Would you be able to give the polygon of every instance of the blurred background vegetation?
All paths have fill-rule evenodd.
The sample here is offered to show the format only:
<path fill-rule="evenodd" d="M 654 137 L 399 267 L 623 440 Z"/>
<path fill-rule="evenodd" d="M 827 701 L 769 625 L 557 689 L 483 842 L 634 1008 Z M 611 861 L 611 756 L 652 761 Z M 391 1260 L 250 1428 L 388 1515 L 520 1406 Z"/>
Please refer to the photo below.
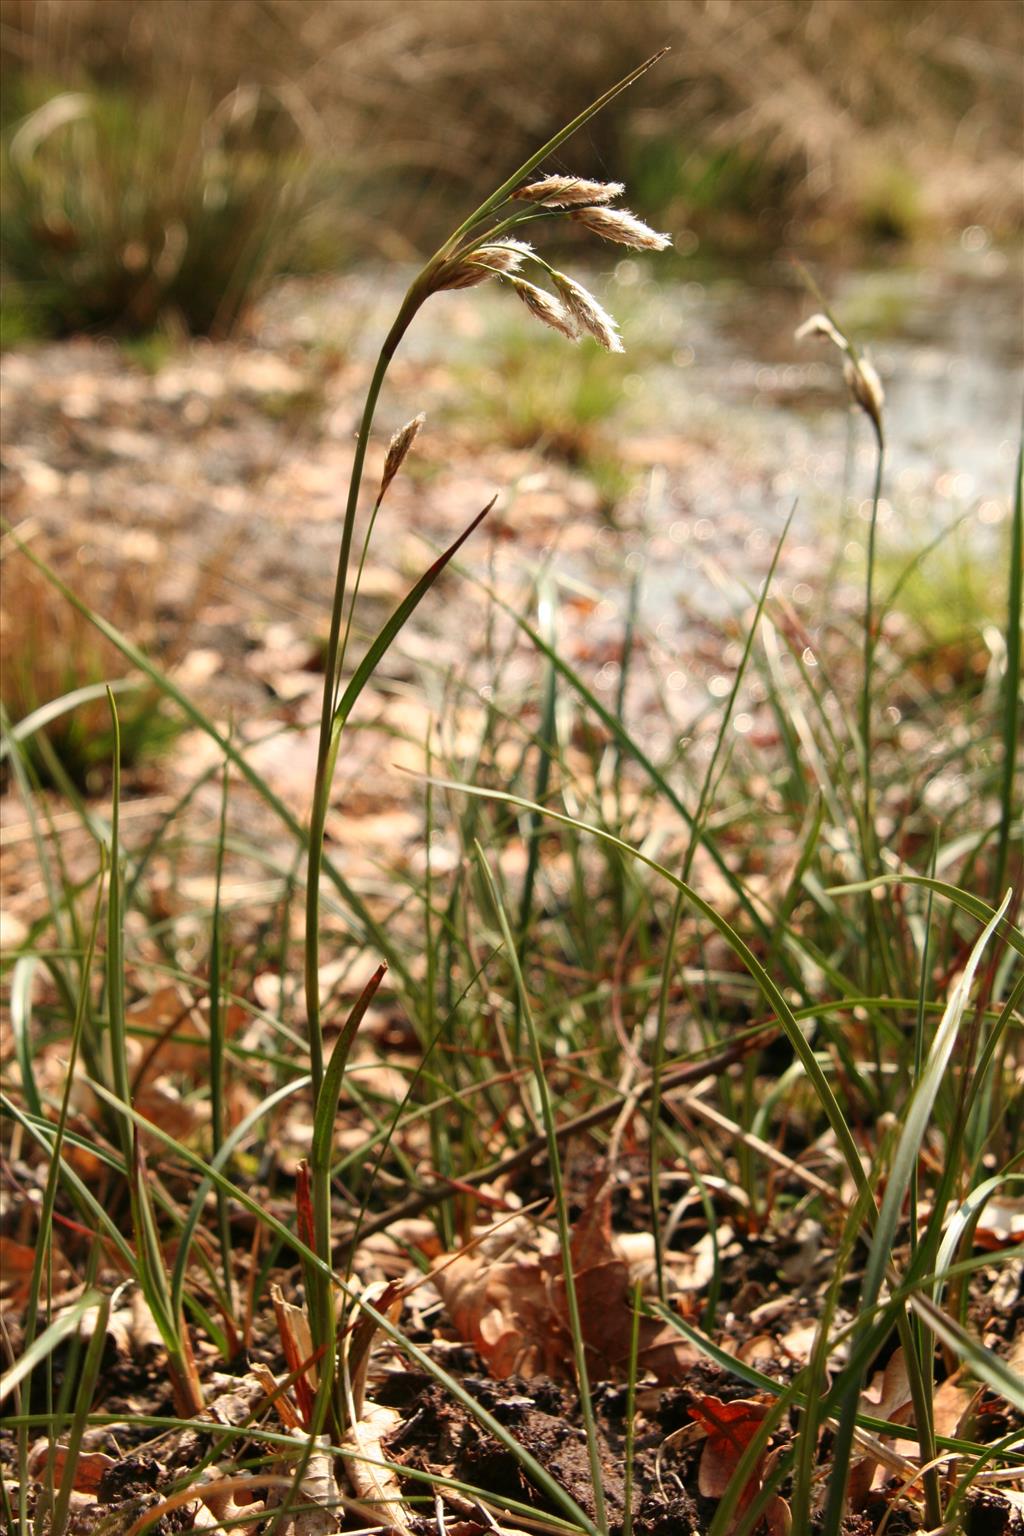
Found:
<path fill-rule="evenodd" d="M 1021 78 L 1024 8 L 1012 0 L 488 0 L 2 0 L 3 282 L 4 339 L 113 327 L 145 335 L 159 323 L 193 333 L 226 334 L 269 278 L 283 272 L 335 270 L 366 256 L 406 259 L 433 247 L 452 221 L 560 124 L 644 56 L 669 43 L 669 58 L 571 146 L 572 168 L 600 176 L 613 167 L 646 217 L 673 232 L 682 251 L 766 252 L 781 244 L 845 258 L 874 242 L 922 242 L 977 223 L 997 239 L 1013 238 L 1023 224 Z"/>

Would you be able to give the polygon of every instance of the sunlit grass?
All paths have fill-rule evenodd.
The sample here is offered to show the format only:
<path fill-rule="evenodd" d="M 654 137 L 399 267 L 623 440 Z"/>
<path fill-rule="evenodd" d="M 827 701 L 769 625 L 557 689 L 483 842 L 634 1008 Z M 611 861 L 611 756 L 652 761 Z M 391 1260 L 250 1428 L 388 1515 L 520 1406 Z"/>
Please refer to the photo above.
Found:
<path fill-rule="evenodd" d="M 81 1355 L 78 1401 L 58 1355 L 85 1306 L 50 1317 L 59 1216 L 73 1222 L 81 1281 L 92 1288 L 110 1261 L 138 1284 L 158 1329 L 173 1389 L 174 1417 L 119 1413 L 136 1430 L 193 1426 L 222 1470 L 290 1450 L 293 1502 L 302 1503 L 321 1434 L 339 1467 L 360 1459 L 361 1363 L 376 1332 L 512 1456 L 552 1527 L 609 1536 L 613 1526 L 601 1489 L 600 1421 L 574 1289 L 572 1196 L 562 1168 L 582 1134 L 613 1168 L 627 1131 L 649 1171 L 631 1186 L 636 1228 L 656 1233 L 657 1279 L 643 1305 L 769 1406 L 708 1526 L 711 1536 L 751 1532 L 777 1496 L 789 1500 L 794 1527 L 839 1536 L 852 1464 L 877 1452 L 908 1490 L 902 1509 L 930 1530 L 949 1530 L 989 1470 L 1020 1472 L 1020 1445 L 988 1446 L 971 1421 L 945 1434 L 932 1422 L 937 1383 L 957 1370 L 1021 1413 L 1024 1385 L 1002 1355 L 978 1339 L 969 1308 L 971 1276 L 1016 1256 L 972 1244 L 987 1204 L 1019 1185 L 1021 996 L 1019 727 L 1022 511 L 1018 465 L 1008 573 L 988 609 L 1004 638 L 984 687 L 917 677 L 911 694 L 914 736 L 883 705 L 908 663 L 902 635 L 879 621 L 887 602 L 880 406 L 865 591 L 824 621 L 815 651 L 771 581 L 733 617 L 740 644 L 731 693 L 713 717 L 705 702 L 652 746 L 633 689 L 657 710 L 659 677 L 641 586 L 623 624 L 618 694 L 597 691 L 563 637 L 571 595 L 553 570 L 526 577 L 515 598 L 475 577 L 482 619 L 463 670 L 431 678 L 444 707 L 394 735 L 419 754 L 424 856 L 366 886 L 328 836 L 334 769 L 375 690 L 382 661 L 487 511 L 426 565 L 355 663 L 347 657 L 349 569 L 360 557 L 360 472 L 387 366 L 418 306 L 464 273 L 480 229 L 535 161 L 468 219 L 411 285 L 367 393 L 342 538 L 310 825 L 299 818 L 249 759 L 244 745 L 28 547 L 17 556 L 46 578 L 85 633 L 99 635 L 165 704 L 213 743 L 224 772 L 209 846 L 189 850 L 214 872 L 206 902 L 161 914 L 150 897 L 150 864 L 167 852 L 210 767 L 194 774 L 148 845 L 123 838 L 119 699 L 109 698 L 114 782 L 101 817 L 79 796 L 68 807 L 95 850 L 86 876 L 65 867 L 48 797 L 35 794 L 31 753 L 46 720 L 31 711 L 5 740 L 45 882 L 46 913 L 11 958 L 13 1044 L 3 1109 L 21 1158 L 47 1164 L 22 1355 L 6 1376 L 17 1434 L 16 1494 L 2 1488 L 11 1525 L 27 1531 L 41 1511 L 62 1536 L 72 1488 L 54 1464 L 31 1492 L 28 1447 L 37 1432 L 75 1448 L 92 1425 L 104 1312 Z M 401 1320 L 402 1286 L 364 1293 L 359 1275 L 359 1238 L 423 1216 L 435 1229 L 411 1248 L 416 1279 L 429 1251 L 467 1247 L 503 1180 L 523 1171 L 553 1208 L 533 1217 L 556 1234 L 570 1323 L 565 1376 L 576 1381 L 591 1466 L 593 1513 Z M 522 311 L 523 342 L 496 342 L 505 405 L 490 424 L 570 460 L 614 450 L 612 359 L 547 338 Z M 831 1271 L 818 1289 L 788 1282 L 812 1310 L 817 1337 L 788 1375 L 738 1359 L 723 1321 L 736 1277 L 717 1241 L 726 1224 L 769 1247 L 790 1214 L 817 1228 Z M 275 1314 L 288 1370 L 279 1387 L 295 1434 L 268 1401 L 241 1427 L 208 1421 L 199 1340 L 225 1368 L 241 1361 L 256 1321 Z M 665 1261 L 675 1237 L 666 1173 L 685 1180 L 716 1247 L 703 1314 L 673 1295 Z M 901 1350 L 913 1425 L 871 1414 L 860 1393 L 876 1362 Z M 171 1045 L 185 1053 L 165 1074 L 192 1120 L 178 1135 L 145 1108 L 146 1069 Z M 229 910 L 224 871 L 241 855 L 271 882 L 271 902 Z M 170 978 L 183 992 L 179 1012 L 145 1024 L 131 1008 Z M 467 1493 L 504 1517 L 517 1502 L 434 1475 L 422 1493 Z M 416 439 L 416 417 L 389 446 L 377 507 Z M 303 1309 L 272 1305 L 271 1282 L 301 1265 Z M 242 797 L 275 821 L 289 857 L 249 830 Z M 369 1014 L 383 1006 L 407 1044 L 392 1054 Z M 73 1061 L 52 1059 L 71 1042 L 92 1098 L 72 1103 Z M 295 1105 L 308 1141 L 278 1160 L 274 1142 L 296 1137 Z M 491 667 L 484 699 L 473 670 L 482 651 Z M 489 385 L 466 391 L 474 417 Z M 257 981 L 277 980 L 269 1005 Z"/>

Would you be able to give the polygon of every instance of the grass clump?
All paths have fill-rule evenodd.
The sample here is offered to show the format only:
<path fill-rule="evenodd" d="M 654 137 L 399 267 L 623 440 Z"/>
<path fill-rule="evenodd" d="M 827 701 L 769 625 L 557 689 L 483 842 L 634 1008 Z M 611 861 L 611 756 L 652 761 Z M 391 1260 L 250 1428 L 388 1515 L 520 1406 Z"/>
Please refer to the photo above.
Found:
<path fill-rule="evenodd" d="M 36 780 L 43 785 L 65 787 L 95 796 L 109 786 L 114 743 L 105 686 L 112 681 L 121 699 L 120 758 L 127 767 L 138 767 L 169 749 L 178 731 L 177 723 L 166 714 L 160 694 L 129 678 L 121 653 L 100 637 L 90 623 L 61 600 L 45 577 L 15 550 L 8 550 L 2 562 L 4 601 L 0 619 L 0 697 L 6 725 Z M 82 576 L 78 588 L 117 615 L 125 627 L 135 627 L 141 614 L 130 576 L 110 586 Z M 3 755 L 9 758 L 10 742 Z"/>
<path fill-rule="evenodd" d="M 746 248 L 790 238 L 794 219 L 805 238 L 848 252 L 852 238 L 902 238 L 979 223 L 1010 239 L 1020 229 L 1018 84 L 1014 67 L 1021 48 L 1021 10 L 1006 0 L 882 0 L 867 6 L 784 0 L 745 0 L 739 12 L 653 0 L 516 0 L 475 10 L 460 0 L 351 0 L 326 7 L 317 0 L 157 0 L 140 9 L 107 0 L 20 0 L 5 32 L 9 76 L 28 68 L 82 90 L 122 79 L 142 102 L 162 93 L 181 102 L 190 84 L 215 103 L 244 81 L 282 88 L 312 126 L 328 203 L 315 238 L 325 265 L 372 245 L 389 259 L 427 248 L 438 212 L 476 200 L 560 123 L 562 102 L 594 97 L 624 55 L 670 44 L 673 53 L 643 102 L 616 102 L 577 147 L 578 169 L 589 176 L 615 165 L 652 217 L 696 229 L 706 246 Z M 336 189 L 344 189 L 345 220 L 330 211 Z"/>
<path fill-rule="evenodd" d="M 8 125 L 4 135 L 2 278 L 9 324 L 44 336 L 111 329 L 143 336 L 162 324 L 195 334 L 226 334 L 285 259 L 303 187 L 303 144 L 293 118 L 269 92 L 241 86 L 216 105 L 190 89 L 183 100 L 164 93 L 146 99 L 103 87 L 54 93 Z"/>

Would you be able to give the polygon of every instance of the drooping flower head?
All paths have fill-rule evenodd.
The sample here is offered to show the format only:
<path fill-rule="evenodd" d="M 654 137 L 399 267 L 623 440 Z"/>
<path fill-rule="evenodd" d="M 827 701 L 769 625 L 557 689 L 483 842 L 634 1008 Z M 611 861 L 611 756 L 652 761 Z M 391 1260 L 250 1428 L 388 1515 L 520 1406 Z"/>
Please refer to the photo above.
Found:
<path fill-rule="evenodd" d="M 534 317 L 573 341 L 588 334 L 610 353 L 624 351 L 616 322 L 588 289 L 566 274 L 556 271 L 540 258 L 529 244 L 506 235 L 504 231 L 522 221 L 564 216 L 603 238 L 637 250 L 663 250 L 672 243 L 668 234 L 655 231 L 628 210 L 609 207 L 624 191 L 622 183 L 598 181 L 566 174 L 551 174 L 529 182 L 512 192 L 511 201 L 528 205 L 496 228 L 441 261 L 431 279 L 431 292 L 469 288 L 495 278 L 510 285 Z M 522 276 L 521 269 L 529 261 L 542 270 L 556 289 L 554 295 Z"/>
<path fill-rule="evenodd" d="M 549 175 L 518 189 L 512 194 L 513 198 L 527 201 L 558 209 L 564 209 L 586 205 L 606 204 L 618 198 L 624 191 L 623 184 L 614 182 L 601 182 L 565 175 Z"/>
<path fill-rule="evenodd" d="M 852 399 L 869 418 L 881 443 L 884 435 L 883 424 L 884 391 L 879 375 L 868 357 L 855 351 L 849 339 L 827 314 L 819 312 L 810 316 L 795 332 L 795 339 L 801 340 L 809 336 L 822 337 L 832 342 L 844 355 L 844 377 Z"/>

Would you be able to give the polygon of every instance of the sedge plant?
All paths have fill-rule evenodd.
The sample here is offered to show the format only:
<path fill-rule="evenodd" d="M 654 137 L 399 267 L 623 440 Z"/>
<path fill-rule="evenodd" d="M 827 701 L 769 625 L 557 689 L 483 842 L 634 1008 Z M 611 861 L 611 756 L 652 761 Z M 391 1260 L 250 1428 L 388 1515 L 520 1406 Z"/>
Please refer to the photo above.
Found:
<path fill-rule="evenodd" d="M 570 220 L 602 238 L 633 249 L 662 250 L 670 240 L 615 204 L 624 190 L 622 185 L 554 174 L 529 179 L 560 145 L 648 70 L 660 54 L 646 61 L 579 114 L 501 184 L 446 240 L 414 278 L 381 347 L 362 409 L 342 526 L 328 641 L 308 844 L 305 938 L 305 998 L 314 1108 L 314 1139 L 326 1141 L 336 1113 L 337 1093 L 350 1032 L 332 1056 L 330 1075 L 325 1067 L 319 972 L 320 888 L 327 809 L 345 726 L 359 697 L 391 641 L 489 507 L 427 571 L 374 640 L 346 687 L 342 682 L 359 576 L 346 614 L 347 581 L 354 550 L 364 466 L 381 389 L 399 345 L 422 306 L 433 296 L 495 280 L 509 287 L 533 317 L 571 341 L 588 334 L 610 353 L 623 350 L 614 320 L 583 285 L 543 260 L 519 234 L 525 225 L 553 219 Z M 321 1354 L 322 1413 L 329 1412 L 337 1323 L 331 1288 L 320 1282 L 309 1299 L 313 1344 Z M 379 507 L 421 428 L 419 415 L 393 437 L 363 540 L 360 574 Z M 311 1194 L 318 1255 L 328 1265 L 331 1257 L 330 1158 L 314 1166 Z M 343 1400 L 335 1394 L 333 1416 L 338 1425 L 344 1422 Z M 526 270 L 546 281 L 546 287 L 525 277 Z"/>
<path fill-rule="evenodd" d="M 444 789 L 475 813 L 490 810 L 499 826 L 528 828 L 529 862 L 518 913 L 501 891 L 501 857 L 482 859 L 476 845 L 487 837 L 467 812 L 462 840 L 496 915 L 514 993 L 504 1015 L 529 1047 L 529 1068 L 514 1072 L 519 1044 L 509 1053 L 508 1081 L 521 1088 L 523 1110 L 538 1106 L 532 1139 L 527 1114 L 518 1147 L 489 1168 L 476 1163 L 457 1185 L 463 1191 L 547 1153 L 555 1192 L 567 1297 L 574 1288 L 559 1153 L 572 1131 L 592 1130 L 620 1108 L 614 1101 L 570 1120 L 556 1118 L 558 1106 L 545 1091 L 552 1003 L 534 994 L 537 954 L 526 941 L 543 915 L 540 835 L 554 824 L 571 848 L 576 923 L 586 896 L 585 850 L 596 849 L 619 878 L 618 890 L 666 892 L 676 908 L 668 926 L 658 929 L 665 965 L 645 953 L 646 974 L 635 988 L 649 1009 L 661 998 L 652 1074 L 636 1101 L 669 1106 L 671 1093 L 697 1073 L 716 1069 L 728 1109 L 726 1069 L 741 1056 L 740 1039 L 706 1063 L 670 1061 L 665 1018 L 673 940 L 683 907 L 716 933 L 737 966 L 730 979 L 766 1022 L 750 1022 L 751 1038 L 767 1029 L 787 1042 L 795 1063 L 762 1101 L 752 1128 L 763 1147 L 777 1107 L 788 1108 L 794 1087 L 814 1096 L 817 1122 L 827 1121 L 846 1185 L 853 1190 L 811 1358 L 789 1385 L 774 1382 L 724 1351 L 712 1339 L 712 1307 L 700 1330 L 687 1326 L 665 1304 L 653 1309 L 718 1365 L 776 1399 L 738 1468 L 734 1492 L 720 1506 L 714 1532 L 754 1530 L 784 1477 L 790 1477 L 795 1520 L 809 1520 L 820 1478 L 820 1430 L 833 1430 L 831 1473 L 834 1489 L 827 1509 L 828 1533 L 839 1532 L 845 1513 L 845 1478 L 855 1447 L 882 1434 L 917 1443 L 920 1466 L 902 1457 L 896 1470 L 922 1477 L 930 1528 L 953 1522 L 973 1480 L 986 1478 L 985 1456 L 1001 1456 L 963 1438 L 952 1443 L 929 1424 L 935 1341 L 1014 1404 L 1021 1392 L 993 1352 L 984 1350 L 965 1331 L 966 1282 L 981 1262 L 970 1254 L 970 1240 L 986 1201 L 1020 1176 L 1013 1161 L 991 1173 L 984 1156 L 991 1148 L 1005 1054 L 1019 1015 L 1021 982 L 1011 987 L 1009 965 L 1024 952 L 1024 944 L 1005 905 L 1000 911 L 938 877 L 949 856 L 933 857 L 930 877 L 916 877 L 903 870 L 887 880 L 928 899 L 919 991 L 892 988 L 884 957 L 872 942 L 879 920 L 868 886 L 880 883 L 872 779 L 879 774 L 872 741 L 873 675 L 878 647 L 872 549 L 869 550 L 863 668 L 845 765 L 839 728 L 813 700 L 808 714 L 819 735 L 801 721 L 795 690 L 785 700 L 794 779 L 817 777 L 816 798 L 806 802 L 803 844 L 790 889 L 774 914 L 728 860 L 712 829 L 721 774 L 733 767 L 726 732 L 757 635 L 768 649 L 777 642 L 767 587 L 757 608 L 694 812 L 670 775 L 675 764 L 644 750 L 623 722 L 625 677 L 614 709 L 606 706 L 558 650 L 553 598 L 543 586 L 537 627 L 505 607 L 545 669 L 543 703 L 536 738 L 523 738 L 520 777 L 537 750 L 537 773 L 526 794 L 455 784 L 453 770 Z M 347 603 L 348 571 L 355 566 L 357 592 L 378 509 L 423 425 L 417 416 L 392 441 L 361 543 L 356 542 L 364 461 L 369 449 L 376 404 L 395 351 L 423 303 L 444 292 L 490 281 L 509 286 L 534 317 L 566 337 L 586 330 L 609 351 L 619 350 L 617 327 L 581 285 L 537 257 L 520 227 L 543 219 L 571 219 L 622 244 L 659 247 L 665 239 L 612 205 L 620 188 L 554 175 L 531 180 L 544 157 L 644 69 L 645 64 L 562 131 L 460 226 L 415 278 L 388 333 L 366 396 L 339 549 L 313 802 L 308 834 L 225 734 L 122 638 L 87 617 L 220 746 L 307 852 L 306 1009 L 310 1076 L 283 1083 L 231 1131 L 213 1101 L 212 1150 L 208 1161 L 151 1128 L 132 1104 L 125 1049 L 124 960 L 121 916 L 141 875 L 144 857 L 125 880 L 119 868 L 116 808 L 110 844 L 111 898 L 108 908 L 107 1020 L 88 1067 L 112 1130 L 106 1164 L 130 1184 L 135 1229 L 134 1253 L 119 1232 L 115 1219 L 63 1168 L 61 1177 L 92 1226 L 147 1289 L 177 1375 L 180 1423 L 198 1421 L 183 1310 L 194 1305 L 186 1281 L 204 1206 L 217 1201 L 217 1229 L 225 1251 L 229 1203 L 236 1200 L 278 1246 L 289 1244 L 303 1265 L 320 1386 L 313 1413 L 302 1422 L 311 1458 L 326 1432 L 339 1456 L 348 1455 L 354 1396 L 336 1357 L 342 1353 L 338 1297 L 346 1309 L 346 1322 L 361 1312 L 511 1452 L 553 1508 L 590 1536 L 607 1526 L 608 1515 L 596 1497 L 592 1521 L 469 1395 L 351 1284 L 352 1250 L 345 1265 L 333 1266 L 332 1179 L 356 1163 L 363 1179 L 363 1211 L 385 1151 L 417 1119 L 432 1124 L 456 1109 L 472 1122 L 473 1109 L 505 1080 L 435 1078 L 430 1044 L 417 1071 L 427 1103 L 408 1101 L 357 1150 L 338 1160 L 333 1134 L 342 1085 L 362 1109 L 366 1099 L 353 1083 L 347 1052 L 383 974 L 382 966 L 367 980 L 328 1060 L 323 1035 L 326 1001 L 320 994 L 319 919 L 336 892 L 358 931 L 403 987 L 409 982 L 398 944 L 328 857 L 323 842 L 332 781 L 347 727 L 375 667 L 485 513 L 434 560 L 345 679 L 355 595 Z M 564 693 L 605 730 L 617 768 L 626 758 L 646 782 L 652 798 L 675 811 L 690 834 L 681 865 L 624 828 L 621 803 L 613 826 L 598 805 L 584 813 L 586 790 L 570 805 L 559 742 L 567 735 L 559 718 Z M 307 1200 L 296 1236 L 229 1176 L 233 1155 L 255 1126 L 286 1100 L 312 1086 L 315 1105 Z M 863 1067 L 842 1017 L 856 1005 L 869 1012 L 882 1040 L 878 1053 L 900 1038 L 890 1017 L 916 1016 L 912 1091 L 866 1173 L 864 1145 L 852 1106 L 857 1097 L 897 1105 L 894 1075 Z M 859 1393 L 878 1351 L 895 1328 L 915 1393 L 913 1429 L 871 1419 Z M 441 979 L 443 944 L 463 946 L 472 988 L 494 956 L 463 935 L 469 883 L 453 882 L 450 910 L 436 906 L 429 871 L 425 885 L 429 978 Z M 1017 616 L 1017 650 L 1011 645 L 1005 686 L 1005 756 L 997 859 L 1000 886 L 1020 837 L 1012 814 L 1016 796 L 1012 751 L 1018 719 L 1020 572 L 1011 588 L 1011 619 Z M 911 1200 L 928 1139 L 949 1107 L 943 1131 L 947 1162 L 907 1265 L 893 1259 L 905 1196 Z M 138 1133 L 182 1158 L 199 1182 L 184 1215 L 165 1209 L 158 1184 L 151 1199 L 144 1178 Z M 826 314 L 813 327 L 841 346 L 854 402 L 868 415 L 877 440 L 873 525 L 884 459 L 880 386 Z M 9 1110 L 26 1135 L 59 1163 L 67 1108 L 54 1128 L 27 1091 L 32 1083 L 30 1023 L 24 1018 L 16 1031 L 28 1110 Z M 228 999 L 219 877 L 210 965 L 211 1068 L 236 1060 L 236 1048 L 223 1035 L 222 1005 Z M 776 1463 L 757 1498 L 741 1510 L 740 1495 L 791 1407 L 800 1415 L 795 1446 Z M 442 1178 L 412 1191 L 408 1201 L 362 1223 L 363 1234 L 453 1197 L 455 1181 Z M 840 868 L 857 886 L 829 889 L 836 868 L 821 856 L 828 832 L 853 824 L 862 834 L 859 855 Z M 707 853 L 734 897 L 733 921 L 689 881 L 697 849 Z M 596 1493 L 601 1471 L 579 1326 L 572 1333 L 580 1397 Z M 843 1291 L 858 1243 L 868 1254 L 859 1309 L 849 1326 L 839 1326 Z M 963 961 L 971 956 L 960 983 L 946 987 L 946 1006 L 932 1000 L 932 955 Z M 169 1277 L 163 1270 L 153 1204 L 177 1226 L 178 1254 Z M 65 977 L 65 990 L 83 1014 L 74 1036 L 87 1058 L 92 1045 L 86 988 Z M 933 905 L 949 907 L 948 935 L 986 929 L 978 943 L 951 944 L 930 933 Z M 13 1392 L 59 1339 L 48 1327 L 31 1344 Z M 937 1456 L 957 1454 L 966 1469 L 948 1503 L 948 1478 L 934 1475 Z M 251 1436 L 268 1453 L 287 1450 L 294 1462 L 296 1447 L 262 1429 Z M 656 1192 L 658 1142 L 669 1143 L 668 1128 L 651 1125 L 652 1187 Z M 432 997 L 424 1033 L 431 1040 L 448 1030 Z M 825 1391 L 830 1358 L 841 1347 L 849 1348 L 845 1366 Z M 630 1393 L 636 1396 L 638 1303 L 635 1296 Z M 66 1512 L 66 1485 L 50 1494 L 58 1529 Z M 93 941 L 69 927 L 68 938 L 85 951 L 87 974 Z M 790 922 L 806 893 L 816 922 Z M 843 912 L 846 893 L 862 899 L 846 904 L 867 916 L 868 928 Z M 224 1251 L 220 1289 L 230 1304 L 231 1271 Z M 582 1007 L 607 1002 L 608 990 L 570 1001 Z M 73 901 L 54 898 L 54 911 L 74 919 Z M 593 933 L 582 936 L 578 954 L 600 949 Z M 482 1150 L 467 1132 L 463 1163 Z M 1021 530 L 1019 479 L 1014 528 L 1019 554 Z M 887 1198 L 876 1208 L 875 1184 L 887 1179 Z M 222 802 L 218 871 L 222 864 L 225 816 Z M 28 1412 L 18 1421 L 27 1454 Z M 114 1060 L 99 1060 L 105 1036 Z M 709 1228 L 714 1220 L 712 1197 L 705 1197 Z M 487 711 L 487 731 L 497 719 L 497 705 Z M 85 1415 L 70 1426 L 80 1439 Z M 299 1499 L 303 1466 L 292 1481 Z"/>

